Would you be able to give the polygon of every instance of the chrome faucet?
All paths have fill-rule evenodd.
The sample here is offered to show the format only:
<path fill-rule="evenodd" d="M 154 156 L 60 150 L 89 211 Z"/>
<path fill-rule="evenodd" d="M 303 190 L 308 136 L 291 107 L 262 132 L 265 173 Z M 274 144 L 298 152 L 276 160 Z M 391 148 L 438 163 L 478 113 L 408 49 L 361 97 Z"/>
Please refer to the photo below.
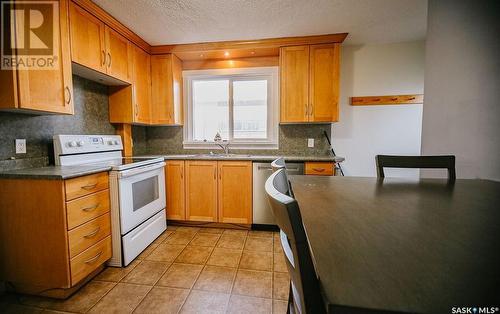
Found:
<path fill-rule="evenodd" d="M 214 140 L 215 144 L 219 146 L 223 150 L 225 155 L 229 154 L 229 147 L 230 143 L 226 140 L 222 140 L 222 137 L 221 137 L 219 132 L 217 132 L 214 138 Z"/>

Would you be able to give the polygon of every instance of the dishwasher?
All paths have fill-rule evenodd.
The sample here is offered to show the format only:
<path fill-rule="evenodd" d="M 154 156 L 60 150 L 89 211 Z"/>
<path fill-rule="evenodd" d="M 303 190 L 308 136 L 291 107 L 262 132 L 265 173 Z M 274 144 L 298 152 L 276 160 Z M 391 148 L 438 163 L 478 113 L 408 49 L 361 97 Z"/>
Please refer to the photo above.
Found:
<path fill-rule="evenodd" d="M 267 195 L 265 189 L 265 182 L 272 173 L 271 163 L 260 163 L 254 162 L 253 165 L 253 226 L 258 227 L 264 225 L 276 225 L 272 211 L 272 210 L 268 202 Z M 304 163 L 294 163 L 286 162 L 287 175 L 304 175 Z"/>

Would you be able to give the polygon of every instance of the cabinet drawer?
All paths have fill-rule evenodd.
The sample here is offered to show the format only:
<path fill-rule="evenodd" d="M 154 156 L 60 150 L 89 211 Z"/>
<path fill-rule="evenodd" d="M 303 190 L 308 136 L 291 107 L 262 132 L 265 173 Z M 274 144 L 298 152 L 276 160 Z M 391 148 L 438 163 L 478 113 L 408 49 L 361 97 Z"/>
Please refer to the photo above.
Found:
<path fill-rule="evenodd" d="M 67 201 L 83 196 L 105 189 L 107 189 L 109 185 L 108 174 L 107 172 L 104 172 L 95 174 L 76 178 L 65 180 L 66 201 Z"/>
<path fill-rule="evenodd" d="M 109 211 L 110 207 L 109 190 L 108 189 L 71 201 L 66 203 L 67 213 L 68 230 L 72 229 L 105 213 Z"/>
<path fill-rule="evenodd" d="M 111 236 L 108 236 L 83 252 L 71 259 L 70 265 L 71 271 L 71 277 L 72 287 L 101 265 L 106 261 L 111 258 L 112 253 L 111 242 Z"/>
<path fill-rule="evenodd" d="M 332 162 L 306 162 L 305 165 L 305 174 L 308 175 L 316 175 L 331 176 L 333 175 L 334 163 Z"/>
<path fill-rule="evenodd" d="M 110 214 L 106 213 L 72 230 L 68 232 L 69 243 L 70 257 L 72 258 L 93 245 L 107 236 L 109 236 L 111 227 L 110 224 Z"/>

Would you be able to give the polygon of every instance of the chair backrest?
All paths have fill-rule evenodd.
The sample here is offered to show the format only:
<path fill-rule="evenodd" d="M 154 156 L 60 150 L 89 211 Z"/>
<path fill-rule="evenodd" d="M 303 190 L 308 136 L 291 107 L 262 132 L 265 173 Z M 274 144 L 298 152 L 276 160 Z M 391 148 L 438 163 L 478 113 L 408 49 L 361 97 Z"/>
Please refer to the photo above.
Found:
<path fill-rule="evenodd" d="M 285 169 L 284 174 L 285 175 L 281 176 L 277 179 L 276 186 L 278 190 L 282 193 L 293 197 L 293 193 L 288 178 L 286 171 L 286 166 L 285 161 L 283 157 L 281 157 L 274 160 L 271 164 L 271 166 L 273 170 L 273 172 L 275 172 L 281 169 Z"/>
<path fill-rule="evenodd" d="M 271 162 L 271 166 L 274 172 L 282 168 L 284 168 L 286 167 L 285 160 L 283 157 L 280 157 Z"/>
<path fill-rule="evenodd" d="M 378 177 L 384 178 L 385 176 L 383 167 L 394 168 L 433 168 L 435 169 L 440 168 L 448 170 L 448 180 L 456 180 L 455 159 L 455 155 L 427 156 L 405 156 L 383 155 L 377 155 L 376 157 L 377 173 Z"/>
<path fill-rule="evenodd" d="M 286 173 L 284 168 L 273 173 L 268 179 L 265 184 L 265 189 L 277 223 L 280 229 L 280 235 L 281 245 L 283 249 L 287 266 L 291 279 L 291 287 L 294 307 L 298 313 L 325 313 L 325 306 L 321 295 L 319 282 L 314 267 L 309 245 L 303 224 L 298 204 L 296 200 L 280 191 L 280 182 L 286 179 Z"/>

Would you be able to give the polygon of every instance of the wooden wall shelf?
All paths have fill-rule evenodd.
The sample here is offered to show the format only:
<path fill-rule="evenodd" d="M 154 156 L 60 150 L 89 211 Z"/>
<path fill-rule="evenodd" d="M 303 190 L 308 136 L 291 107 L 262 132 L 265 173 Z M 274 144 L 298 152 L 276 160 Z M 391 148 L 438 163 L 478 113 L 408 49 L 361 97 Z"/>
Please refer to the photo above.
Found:
<path fill-rule="evenodd" d="M 374 96 L 351 97 L 351 105 L 354 106 L 377 105 L 392 105 L 415 104 L 422 104 L 424 95 L 422 94 L 415 94 L 411 95 L 396 95 Z"/>

